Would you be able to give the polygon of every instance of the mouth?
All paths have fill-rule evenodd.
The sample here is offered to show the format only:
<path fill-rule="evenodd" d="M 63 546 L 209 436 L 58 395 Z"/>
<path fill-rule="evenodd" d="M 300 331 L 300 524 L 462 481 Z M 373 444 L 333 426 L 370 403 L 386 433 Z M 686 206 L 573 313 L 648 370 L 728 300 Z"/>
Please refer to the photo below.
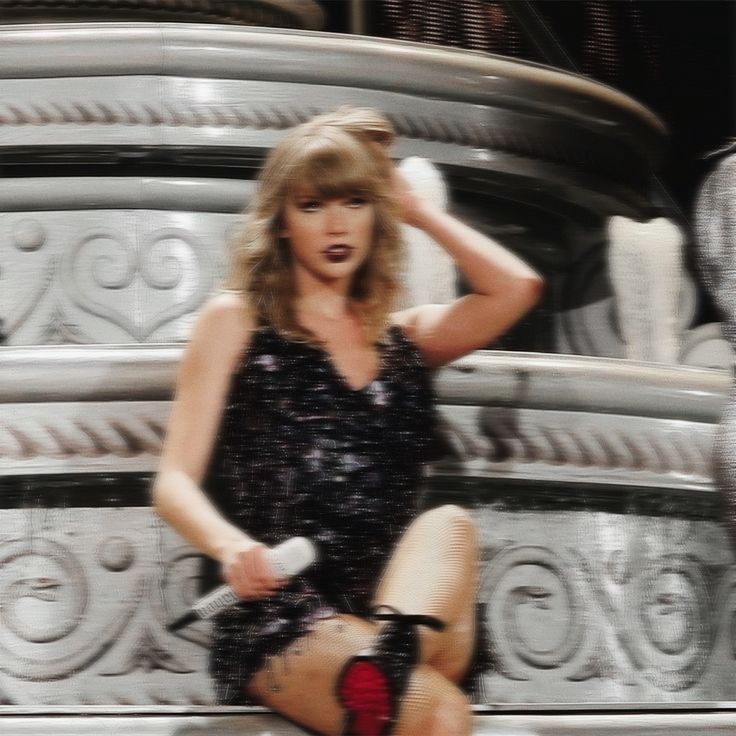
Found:
<path fill-rule="evenodd" d="M 347 260 L 351 255 L 353 251 L 352 247 L 346 244 L 334 244 L 323 250 L 323 254 L 327 260 L 333 263 L 338 263 Z"/>

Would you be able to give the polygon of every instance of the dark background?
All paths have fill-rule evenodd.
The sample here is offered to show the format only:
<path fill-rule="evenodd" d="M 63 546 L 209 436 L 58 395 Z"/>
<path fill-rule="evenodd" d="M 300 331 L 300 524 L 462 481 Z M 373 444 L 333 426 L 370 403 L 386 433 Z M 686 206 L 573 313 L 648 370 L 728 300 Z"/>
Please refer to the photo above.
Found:
<path fill-rule="evenodd" d="M 367 35 L 461 47 L 565 67 L 626 92 L 655 111 L 669 127 L 671 134 L 669 151 L 659 177 L 681 215 L 689 221 L 698 183 L 715 162 L 705 156 L 726 145 L 736 134 L 736 3 L 732 0 L 538 0 L 534 2 L 485 0 L 372 0 L 364 4 Z M 349 4 L 341 0 L 321 0 L 328 19 L 324 31 L 349 32 Z"/>

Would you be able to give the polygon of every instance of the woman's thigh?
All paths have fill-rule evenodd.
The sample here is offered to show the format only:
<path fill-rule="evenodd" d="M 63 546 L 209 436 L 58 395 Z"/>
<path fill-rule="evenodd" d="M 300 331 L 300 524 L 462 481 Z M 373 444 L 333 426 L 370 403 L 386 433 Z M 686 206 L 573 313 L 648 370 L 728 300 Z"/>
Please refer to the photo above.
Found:
<path fill-rule="evenodd" d="M 370 646 L 376 631 L 375 625 L 357 617 L 342 615 L 316 622 L 311 632 L 294 642 L 280 654 L 268 660 L 265 667 L 255 675 L 249 684 L 248 691 L 263 703 L 301 724 L 325 734 L 339 734 L 342 730 L 344 715 L 335 694 L 337 676 L 347 661 L 354 655 Z"/>
<path fill-rule="evenodd" d="M 272 658 L 267 664 L 251 681 L 247 691 L 263 703 L 296 722 L 321 733 L 337 736 L 343 732 L 345 714 L 336 696 L 336 680 L 347 661 L 356 654 L 370 646 L 375 636 L 376 625 L 353 616 L 339 616 L 334 618 L 317 622 L 311 632 L 288 647 L 282 654 Z M 424 725 L 438 703 L 462 696 L 450 682 L 429 667 L 419 666 L 412 674 L 403 697 L 396 726 L 393 733 L 397 736 L 414 736 L 423 732 Z"/>
<path fill-rule="evenodd" d="M 467 512 L 457 506 L 447 505 L 421 514 L 409 527 L 397 546 L 378 587 L 374 602 L 378 606 L 387 606 L 405 613 L 420 613 L 434 615 L 446 624 L 445 631 L 438 633 L 420 627 L 419 631 L 422 643 L 422 662 L 438 670 L 444 676 L 457 683 L 461 680 L 471 659 L 475 642 L 477 574 L 477 542 L 474 524 Z"/>

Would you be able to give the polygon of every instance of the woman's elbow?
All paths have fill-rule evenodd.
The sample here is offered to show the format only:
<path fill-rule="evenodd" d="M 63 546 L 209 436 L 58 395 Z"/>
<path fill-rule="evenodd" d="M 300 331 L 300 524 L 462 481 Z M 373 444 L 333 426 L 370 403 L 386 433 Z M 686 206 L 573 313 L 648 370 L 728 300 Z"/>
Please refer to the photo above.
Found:
<path fill-rule="evenodd" d="M 166 511 L 168 504 L 167 502 L 170 497 L 170 480 L 169 473 L 163 471 L 158 473 L 151 487 L 151 506 L 153 511 L 160 517 L 166 519 Z"/>
<path fill-rule="evenodd" d="M 540 275 L 535 273 L 520 280 L 515 286 L 515 292 L 524 314 L 534 307 L 542 298 L 545 288 L 545 281 Z"/>

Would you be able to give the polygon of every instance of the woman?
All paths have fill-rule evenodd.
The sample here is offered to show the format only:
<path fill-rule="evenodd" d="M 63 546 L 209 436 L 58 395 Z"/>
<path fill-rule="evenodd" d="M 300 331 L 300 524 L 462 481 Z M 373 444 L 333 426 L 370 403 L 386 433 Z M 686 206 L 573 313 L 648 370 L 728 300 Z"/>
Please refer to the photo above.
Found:
<path fill-rule="evenodd" d="M 202 310 L 184 358 L 154 494 L 156 510 L 191 543 L 222 565 L 223 577 L 244 601 L 220 615 L 215 623 L 211 667 L 221 702 L 260 701 L 303 725 L 325 734 L 468 734 L 470 726 L 469 704 L 457 686 L 467 671 L 473 650 L 476 552 L 472 524 L 461 508 L 446 506 L 412 518 L 423 463 L 435 454 L 434 415 L 428 371 L 485 345 L 506 330 L 537 301 L 542 283 L 537 274 L 512 254 L 415 195 L 386 155 L 394 134 L 388 122 L 375 111 L 343 108 L 297 127 L 274 149 L 265 165 L 244 238 L 237 249 L 229 291 L 213 298 Z M 431 305 L 390 312 L 398 287 L 401 219 L 431 235 L 454 259 L 473 292 L 449 305 Z M 291 582 L 277 579 L 267 565 L 266 548 L 300 534 L 316 544 L 318 563 Z M 389 612 L 389 623 L 377 623 L 373 610 Z"/>

